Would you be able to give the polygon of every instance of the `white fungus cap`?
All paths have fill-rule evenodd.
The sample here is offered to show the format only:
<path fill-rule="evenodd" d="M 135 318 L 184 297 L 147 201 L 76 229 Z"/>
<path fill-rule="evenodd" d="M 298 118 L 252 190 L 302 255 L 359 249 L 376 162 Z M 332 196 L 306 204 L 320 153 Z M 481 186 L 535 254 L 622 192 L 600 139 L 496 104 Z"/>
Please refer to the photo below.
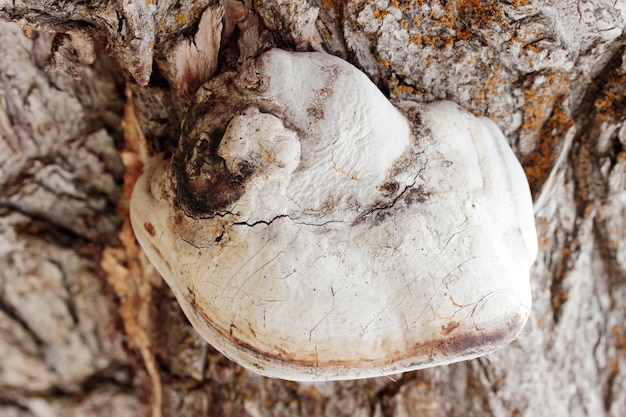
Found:
<path fill-rule="evenodd" d="M 144 251 L 172 289 L 192 325 L 213 346 L 235 362 L 263 375 L 293 380 L 337 380 L 385 375 L 474 358 L 492 352 L 514 339 L 527 321 L 531 304 L 529 270 L 537 251 L 532 202 L 525 174 L 498 127 L 488 119 L 475 117 L 449 101 L 424 105 L 406 101 L 392 105 L 364 74 L 339 58 L 319 53 L 295 53 L 273 50 L 259 56 L 251 69 L 221 75 L 204 86 L 185 122 L 180 146 L 172 161 L 158 155 L 145 168 L 131 199 L 131 222 Z"/>

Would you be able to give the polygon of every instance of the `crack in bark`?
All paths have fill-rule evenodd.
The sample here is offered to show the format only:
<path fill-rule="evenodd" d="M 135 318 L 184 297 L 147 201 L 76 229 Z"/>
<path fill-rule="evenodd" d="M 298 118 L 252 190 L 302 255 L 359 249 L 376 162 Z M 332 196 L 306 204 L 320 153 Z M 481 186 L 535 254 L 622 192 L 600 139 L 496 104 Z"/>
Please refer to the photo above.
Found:
<path fill-rule="evenodd" d="M 129 364 L 117 362 L 105 368 L 94 373 L 86 378 L 78 384 L 80 389 L 74 386 L 68 386 L 56 385 L 49 389 L 33 390 L 26 390 L 20 391 L 21 397 L 25 399 L 32 398 L 45 398 L 55 400 L 68 401 L 66 400 L 75 398 L 77 403 L 91 394 L 97 393 L 102 391 L 104 387 L 109 386 L 120 392 L 136 393 L 139 389 L 133 385 L 133 369 Z M 21 404 L 15 400 L 10 388 L 5 387 L 5 391 L 0 391 L 0 404 L 8 404 L 21 406 Z"/>
<path fill-rule="evenodd" d="M 43 349 L 47 344 L 30 326 L 18 313 L 14 306 L 8 303 L 4 298 L 4 289 L 0 293 L 0 310 L 20 327 L 32 338 L 36 345 L 38 350 L 37 354 L 40 356 L 43 356 Z"/>
<path fill-rule="evenodd" d="M 31 221 L 13 225 L 13 227 L 17 235 L 28 236 L 42 239 L 47 242 L 52 242 L 61 248 L 74 250 L 78 247 L 88 246 L 100 243 L 106 243 L 98 239 L 94 239 L 78 234 L 62 224 L 38 214 L 26 211 L 10 202 L 4 204 L 0 204 L 0 209 L 5 208 L 12 212 L 19 213 Z"/>

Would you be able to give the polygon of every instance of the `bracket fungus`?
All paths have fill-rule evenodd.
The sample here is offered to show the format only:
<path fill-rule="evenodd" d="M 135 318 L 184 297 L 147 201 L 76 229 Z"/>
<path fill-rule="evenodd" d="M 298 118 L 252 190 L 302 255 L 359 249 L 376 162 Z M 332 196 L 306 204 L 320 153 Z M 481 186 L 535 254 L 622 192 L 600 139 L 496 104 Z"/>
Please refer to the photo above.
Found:
<path fill-rule="evenodd" d="M 536 256 L 537 244 L 529 186 L 523 170 L 496 124 L 485 118 L 477 118 L 449 101 L 424 105 L 404 100 L 392 104 L 363 73 L 341 59 L 322 53 L 294 53 L 271 49 L 236 72 L 223 73 L 201 86 L 183 122 L 180 142 L 173 157 L 156 156 L 147 164 L 135 187 L 130 206 L 133 229 L 146 254 L 166 280 L 193 326 L 207 341 L 232 360 L 263 375 L 293 380 L 337 380 L 385 375 L 474 358 L 492 352 L 514 339 L 527 321 L 531 304 L 529 269 Z"/>

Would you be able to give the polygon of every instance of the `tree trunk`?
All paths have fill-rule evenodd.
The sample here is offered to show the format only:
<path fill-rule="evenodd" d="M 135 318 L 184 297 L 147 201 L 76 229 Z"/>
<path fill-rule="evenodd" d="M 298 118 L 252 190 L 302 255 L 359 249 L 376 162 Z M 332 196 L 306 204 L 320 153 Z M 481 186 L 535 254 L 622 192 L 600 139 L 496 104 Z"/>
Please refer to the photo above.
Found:
<path fill-rule="evenodd" d="M 16 1 L 0 0 L 0 18 L 11 22 L 0 23 L 0 258 L 0 416 L 98 416 L 102 415 L 201 416 L 294 416 L 626 416 L 626 151 L 626 34 L 626 2 L 491 1 L 315 0 L 285 1 L 185 0 L 82 2 Z M 323 50 L 347 60 L 365 72 L 387 96 L 425 102 L 446 99 L 493 120 L 501 127 L 525 169 L 532 189 L 540 250 L 531 274 L 534 304 L 530 319 L 519 339 L 494 354 L 475 360 L 393 376 L 343 382 L 297 383 L 260 377 L 232 363 L 203 341 L 189 325 L 170 291 L 139 250 L 128 223 L 128 196 L 148 154 L 175 149 L 181 119 L 195 89 L 212 76 L 274 45 L 289 50 Z"/>

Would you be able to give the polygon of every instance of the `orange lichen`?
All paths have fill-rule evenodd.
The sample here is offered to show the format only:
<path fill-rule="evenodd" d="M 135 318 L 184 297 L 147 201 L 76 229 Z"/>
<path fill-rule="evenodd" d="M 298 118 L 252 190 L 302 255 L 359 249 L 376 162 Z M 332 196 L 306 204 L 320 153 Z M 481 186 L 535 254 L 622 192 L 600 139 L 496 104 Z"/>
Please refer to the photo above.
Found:
<path fill-rule="evenodd" d="M 506 25 L 507 21 L 504 15 L 504 8 L 495 0 L 486 1 L 476 0 L 458 0 L 441 3 L 433 2 L 427 5 L 427 9 L 412 17 L 415 24 L 420 27 L 423 22 L 423 12 L 428 16 L 429 26 L 426 30 L 436 29 L 437 34 L 430 33 L 432 40 L 431 45 L 440 45 L 447 47 L 459 41 L 464 41 L 477 36 L 481 36 L 479 30 L 488 28 L 494 25 Z M 414 8 L 421 8 L 424 2 L 420 2 L 420 5 Z"/>
<path fill-rule="evenodd" d="M 381 58 L 377 58 L 377 60 L 378 64 L 382 66 L 382 67 L 386 69 L 390 68 L 391 64 L 392 63 L 388 60 Z"/>
<path fill-rule="evenodd" d="M 537 85 L 524 89 L 524 122 L 522 128 L 527 131 L 539 131 L 544 124 L 554 106 L 556 98 L 562 96 L 570 85 L 564 74 L 557 72 L 551 72 L 546 74 L 543 81 Z"/>
<path fill-rule="evenodd" d="M 437 40 L 437 38 L 432 36 L 424 35 L 422 38 L 424 42 L 432 46 L 433 46 L 436 44 Z"/>
<path fill-rule="evenodd" d="M 455 41 L 453 37 L 449 36 L 443 38 L 443 44 L 446 48 L 447 47 L 453 46 Z"/>
<path fill-rule="evenodd" d="M 549 228 L 549 224 L 548 220 L 544 217 L 536 217 L 535 221 L 538 234 L 538 245 L 541 253 L 553 247 L 554 243 L 553 236 Z"/>
<path fill-rule="evenodd" d="M 376 6 L 372 13 L 373 13 L 374 17 L 375 17 L 380 20 L 384 19 L 389 13 L 387 11 L 381 10 L 380 9 L 378 6 Z"/>
<path fill-rule="evenodd" d="M 626 335 L 621 327 L 614 325 L 611 329 L 611 334 L 615 339 L 615 346 L 621 350 L 622 352 L 626 353 Z"/>
<path fill-rule="evenodd" d="M 411 94 L 415 91 L 414 87 L 405 85 L 398 85 L 391 90 L 394 95 Z"/>
<path fill-rule="evenodd" d="M 560 311 L 565 302 L 567 301 L 569 293 L 568 290 L 564 289 L 561 288 L 560 290 L 552 294 L 551 300 L 552 308 L 553 311 Z"/>
<path fill-rule="evenodd" d="M 337 1 L 331 0 L 322 0 L 321 4 L 321 8 L 324 9 L 326 9 L 337 10 L 339 5 L 340 5 Z"/>
<path fill-rule="evenodd" d="M 429 11 L 429 15 L 432 20 L 436 20 L 440 17 L 437 13 L 437 11 L 431 8 Z"/>
<path fill-rule="evenodd" d="M 506 24 L 504 17 L 504 9 L 498 1 L 493 0 L 486 2 L 479 0 L 460 0 L 455 2 L 456 10 L 456 19 L 452 22 L 455 26 L 457 34 L 457 39 L 462 40 L 469 39 L 473 34 L 473 29 L 482 29 L 486 28 L 493 23 L 498 24 Z M 464 22 L 471 22 L 471 25 L 461 24 Z"/>
<path fill-rule="evenodd" d="M 331 10 L 337 12 L 341 11 L 344 6 L 344 3 L 348 2 L 352 3 L 356 0 L 322 0 L 321 4 L 321 8 L 327 10 Z"/>
<path fill-rule="evenodd" d="M 501 92 L 502 85 L 504 84 L 502 72 L 503 72 L 502 67 L 498 65 L 495 69 L 489 68 L 484 72 L 491 74 L 482 84 L 477 92 L 474 96 L 474 108 L 479 109 L 487 109 L 492 101 L 492 97 L 498 96 Z M 503 115 L 499 114 L 497 109 L 490 111 L 489 117 L 496 120 Z M 468 62 L 468 66 L 475 66 L 477 62 L 472 61 Z M 480 115 L 485 115 L 480 113 L 476 113 Z"/>
<path fill-rule="evenodd" d="M 523 157 L 522 162 L 534 194 L 541 188 L 561 149 L 562 139 L 573 124 L 573 120 L 564 102 L 569 88 L 569 80 L 566 75 L 560 72 L 550 72 L 544 75 L 543 79 L 528 88 L 524 89 L 524 119 L 522 128 L 527 135 L 536 136 L 535 147 L 533 151 Z"/>
<path fill-rule="evenodd" d="M 410 37 L 410 41 L 415 44 L 419 46 L 421 46 L 422 42 L 422 38 L 421 34 L 415 34 Z"/>
<path fill-rule="evenodd" d="M 189 17 L 185 14 L 183 13 L 179 13 L 174 16 L 176 24 L 181 25 L 186 23 L 189 21 Z"/>
<path fill-rule="evenodd" d="M 559 102 L 554 105 L 553 112 L 550 118 L 544 122 L 537 137 L 534 150 L 523 158 L 523 163 L 533 194 L 539 191 L 561 150 L 562 140 L 566 133 L 573 124 L 573 120 L 568 111 L 566 111 L 563 104 L 564 96 L 557 96 Z"/>
<path fill-rule="evenodd" d="M 611 372 L 615 373 L 618 372 L 619 368 L 619 362 L 620 364 L 619 357 L 620 356 L 613 356 L 609 361 L 609 366 L 611 370 Z"/>
<path fill-rule="evenodd" d="M 613 119 L 614 120 L 623 117 L 623 111 L 626 106 L 626 88 L 623 88 L 624 83 L 626 83 L 626 76 L 622 76 L 621 82 L 614 82 L 613 85 L 616 88 L 610 88 L 605 90 L 600 94 L 598 99 L 593 103 L 600 122 L 603 122 L 609 119 Z"/>
<path fill-rule="evenodd" d="M 620 360 L 626 353 L 626 334 L 624 333 L 624 329 L 614 324 L 610 331 L 610 335 L 613 340 L 612 343 L 615 349 L 617 350 L 616 355 L 609 359 L 609 365 L 611 372 L 615 373 L 619 370 Z"/>
<path fill-rule="evenodd" d="M 587 217 L 597 216 L 596 221 L 601 222 L 604 215 L 600 207 L 609 197 L 604 175 L 598 168 L 598 158 L 597 139 L 604 123 L 616 124 L 622 121 L 626 107 L 626 75 L 622 66 L 623 62 L 620 55 L 612 61 L 605 72 L 600 74 L 591 84 L 587 96 L 597 98 L 592 101 L 587 101 L 590 105 L 581 113 L 580 124 L 591 127 L 584 134 L 580 140 L 576 142 L 570 155 L 570 166 L 575 167 L 574 176 L 576 183 L 576 201 L 581 202 L 578 209 L 582 216 Z M 599 243 L 599 249 L 605 259 L 610 259 L 615 256 L 606 239 Z M 608 267 L 609 273 L 613 267 L 609 262 Z"/>

